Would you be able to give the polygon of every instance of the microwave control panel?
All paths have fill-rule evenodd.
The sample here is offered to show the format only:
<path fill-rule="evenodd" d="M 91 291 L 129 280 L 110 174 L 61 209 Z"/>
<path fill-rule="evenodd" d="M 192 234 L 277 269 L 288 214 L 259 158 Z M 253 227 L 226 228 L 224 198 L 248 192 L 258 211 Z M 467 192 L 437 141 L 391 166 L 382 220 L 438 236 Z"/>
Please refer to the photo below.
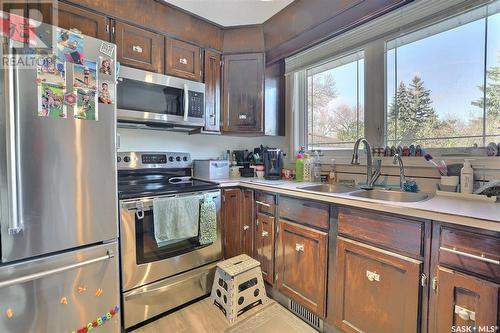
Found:
<path fill-rule="evenodd" d="M 190 117 L 203 118 L 204 114 L 204 94 L 199 92 L 189 91 L 189 109 L 188 114 Z"/>

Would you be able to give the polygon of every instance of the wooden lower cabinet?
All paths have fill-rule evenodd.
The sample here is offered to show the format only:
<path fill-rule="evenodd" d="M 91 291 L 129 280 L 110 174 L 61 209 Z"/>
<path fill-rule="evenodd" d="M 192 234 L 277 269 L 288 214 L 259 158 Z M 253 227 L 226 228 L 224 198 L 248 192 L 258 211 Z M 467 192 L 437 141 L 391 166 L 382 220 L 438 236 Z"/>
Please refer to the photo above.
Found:
<path fill-rule="evenodd" d="M 305 226 L 283 220 L 279 220 L 277 260 L 278 262 L 278 270 L 277 285 L 278 289 L 281 293 L 302 305 L 323 318 L 325 317 L 326 311 L 326 289 L 328 234 Z"/>
<path fill-rule="evenodd" d="M 255 229 L 254 224 L 254 201 L 253 190 L 246 189 L 242 189 L 241 205 L 240 220 L 241 244 L 242 248 L 240 252 L 246 254 L 249 256 L 253 257 L 253 249 L 254 233 Z"/>
<path fill-rule="evenodd" d="M 435 315 L 431 317 L 431 322 L 429 326 L 429 332 L 437 333 L 444 332 L 451 332 L 453 326 L 468 327 L 479 327 L 483 329 L 483 332 L 495 332 L 495 327 L 500 325 L 499 306 L 499 300 L 500 285 L 448 269 L 441 267 L 437 268 L 436 282 L 437 288 L 431 295 L 431 307 L 430 311 Z M 460 332 L 467 332 L 463 330 Z"/>
<path fill-rule="evenodd" d="M 344 332 L 365 332 L 376 333 L 399 332 L 419 332 L 419 292 L 420 288 L 419 280 L 422 263 L 417 260 L 408 258 L 355 241 L 338 236 L 337 240 L 336 285 L 334 315 L 335 325 Z"/>
<path fill-rule="evenodd" d="M 255 257 L 261 264 L 261 268 L 264 281 L 268 282 L 269 284 L 273 285 L 274 281 L 274 251 L 275 253 L 274 239 L 275 217 L 257 212 L 256 223 L 256 230 L 254 239 Z"/>

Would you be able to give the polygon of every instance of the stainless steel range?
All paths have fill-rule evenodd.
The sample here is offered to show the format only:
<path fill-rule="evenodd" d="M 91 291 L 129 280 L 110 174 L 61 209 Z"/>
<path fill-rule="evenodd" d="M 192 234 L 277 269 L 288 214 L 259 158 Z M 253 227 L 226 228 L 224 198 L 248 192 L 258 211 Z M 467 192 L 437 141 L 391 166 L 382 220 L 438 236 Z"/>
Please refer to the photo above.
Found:
<path fill-rule="evenodd" d="M 124 325 L 126 329 L 141 322 L 210 292 L 217 261 L 221 259 L 221 233 L 219 213 L 220 209 L 220 191 L 217 183 L 192 179 L 191 159 L 188 153 L 156 152 L 118 152 L 118 187 L 120 202 L 120 237 Z M 173 198 L 206 198 L 207 194 L 214 201 L 217 213 L 216 240 L 208 244 L 202 244 L 198 236 L 175 240 L 164 244 L 159 242 L 155 230 L 155 205 L 158 199 Z"/>

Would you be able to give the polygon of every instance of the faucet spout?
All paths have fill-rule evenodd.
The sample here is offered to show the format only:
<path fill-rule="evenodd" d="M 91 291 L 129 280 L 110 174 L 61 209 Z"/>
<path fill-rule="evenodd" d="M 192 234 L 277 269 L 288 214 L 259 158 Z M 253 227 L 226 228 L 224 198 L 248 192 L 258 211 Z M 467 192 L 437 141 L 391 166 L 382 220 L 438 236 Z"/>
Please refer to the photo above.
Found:
<path fill-rule="evenodd" d="M 367 179 L 366 184 L 368 185 L 364 188 L 371 189 L 372 189 L 375 181 L 372 182 L 373 175 L 372 170 L 373 165 L 372 150 L 371 146 L 368 141 L 364 138 L 360 138 L 355 142 L 353 156 L 350 164 L 356 165 L 360 165 L 359 160 L 358 152 L 360 143 L 363 143 L 366 152 L 367 160 Z M 374 179 L 378 178 L 378 176 Z"/>
<path fill-rule="evenodd" d="M 399 165 L 400 181 L 400 188 L 402 192 L 404 189 L 404 184 L 406 181 L 405 176 L 404 165 L 401 157 L 399 154 L 395 154 L 393 158 L 393 164 L 397 164 Z"/>

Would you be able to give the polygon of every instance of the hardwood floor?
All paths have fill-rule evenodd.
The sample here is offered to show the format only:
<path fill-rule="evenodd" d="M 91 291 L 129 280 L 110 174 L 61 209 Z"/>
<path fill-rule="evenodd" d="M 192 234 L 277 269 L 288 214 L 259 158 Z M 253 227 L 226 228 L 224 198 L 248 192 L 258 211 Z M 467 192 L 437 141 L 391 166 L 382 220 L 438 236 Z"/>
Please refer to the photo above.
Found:
<path fill-rule="evenodd" d="M 213 305 L 209 297 L 186 307 L 166 316 L 133 331 L 132 333 L 195 333 L 251 332 L 264 331 L 267 333 L 280 333 L 284 332 L 291 333 L 314 333 L 316 331 L 296 317 L 290 312 L 271 299 L 267 305 L 257 307 L 241 315 L 236 323 L 230 326 L 221 311 Z M 258 320 L 252 321 L 253 317 Z"/>

